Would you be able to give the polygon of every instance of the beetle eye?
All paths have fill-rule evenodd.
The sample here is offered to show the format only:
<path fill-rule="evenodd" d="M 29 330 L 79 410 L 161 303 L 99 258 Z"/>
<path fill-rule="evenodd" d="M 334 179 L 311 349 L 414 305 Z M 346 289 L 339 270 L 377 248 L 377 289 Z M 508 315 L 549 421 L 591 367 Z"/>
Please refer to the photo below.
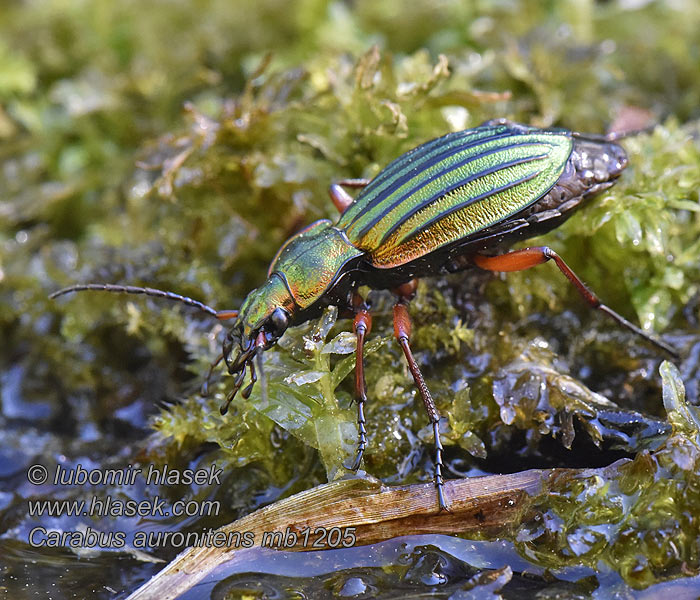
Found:
<path fill-rule="evenodd" d="M 288 327 L 288 315 L 282 308 L 278 307 L 271 313 L 267 323 L 267 327 L 270 333 L 277 336 L 281 336 Z"/>

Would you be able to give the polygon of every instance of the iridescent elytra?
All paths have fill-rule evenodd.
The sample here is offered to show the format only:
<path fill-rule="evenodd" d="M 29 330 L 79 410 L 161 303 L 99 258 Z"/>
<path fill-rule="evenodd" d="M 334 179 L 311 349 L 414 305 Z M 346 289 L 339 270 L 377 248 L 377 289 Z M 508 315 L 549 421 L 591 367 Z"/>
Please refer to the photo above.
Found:
<path fill-rule="evenodd" d="M 519 271 L 552 260 L 577 289 L 587 303 L 664 351 L 674 354 L 673 349 L 642 331 L 599 300 L 554 251 L 545 246 L 506 251 L 513 243 L 557 228 L 589 198 L 613 185 L 627 165 L 627 155 L 614 136 L 583 135 L 559 128 L 542 129 L 497 119 L 471 129 L 451 133 L 425 143 L 398 157 L 370 180 L 350 179 L 330 185 L 330 197 L 342 215 L 334 225 L 329 219 L 313 223 L 288 240 L 273 259 L 264 284 L 249 293 L 239 310 L 218 311 L 191 298 L 152 288 L 93 283 L 71 286 L 52 294 L 51 298 L 74 291 L 95 290 L 144 294 L 183 302 L 222 320 L 235 319 L 224 340 L 222 356 L 235 383 L 221 410 L 223 414 L 250 372 L 250 380 L 242 393 L 247 398 L 257 380 L 254 358 L 275 344 L 287 328 L 317 317 L 330 303 L 353 312 L 356 339 L 355 394 L 358 416 L 358 443 L 353 469 L 358 470 L 368 441 L 363 405 L 367 400 L 364 374 L 363 345 L 372 325 L 369 306 L 357 291 L 360 286 L 393 290 L 397 297 L 394 307 L 394 330 L 432 425 L 436 450 L 434 479 L 439 510 L 448 510 L 444 495 L 442 448 L 439 433 L 439 413 L 410 348 L 411 322 L 407 309 L 418 279 L 473 268 L 495 271 Z M 345 188 L 362 189 L 354 199 Z"/>

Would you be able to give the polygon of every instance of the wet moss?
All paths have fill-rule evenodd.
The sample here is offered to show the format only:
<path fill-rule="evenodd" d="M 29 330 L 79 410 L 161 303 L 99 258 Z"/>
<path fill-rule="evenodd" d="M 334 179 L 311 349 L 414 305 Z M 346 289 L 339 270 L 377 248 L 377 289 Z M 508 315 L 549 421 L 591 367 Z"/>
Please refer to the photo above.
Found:
<path fill-rule="evenodd" d="M 666 361 L 661 368 L 668 415 L 673 424 L 673 432 L 654 453 L 641 452 L 632 461 L 623 461 L 590 475 L 566 476 L 554 483 L 553 491 L 530 521 L 522 526 L 516 537 L 522 553 L 551 568 L 560 568 L 566 564 L 587 564 L 594 567 L 602 559 L 631 586 L 640 589 L 655 583 L 696 572 L 698 567 L 697 540 L 699 532 L 697 519 L 693 516 L 699 499 L 696 464 L 698 447 L 697 408 L 686 403 L 678 370 Z"/>

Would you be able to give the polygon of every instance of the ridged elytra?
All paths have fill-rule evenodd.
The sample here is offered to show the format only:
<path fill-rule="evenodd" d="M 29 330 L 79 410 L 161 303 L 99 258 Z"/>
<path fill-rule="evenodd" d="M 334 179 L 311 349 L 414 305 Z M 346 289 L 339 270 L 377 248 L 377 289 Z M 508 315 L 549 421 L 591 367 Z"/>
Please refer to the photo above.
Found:
<path fill-rule="evenodd" d="M 249 293 L 239 310 L 218 311 L 196 300 L 158 289 L 107 284 L 79 284 L 57 291 L 52 298 L 74 291 L 95 290 L 151 295 L 185 303 L 221 320 L 236 319 L 225 337 L 221 358 L 234 378 L 233 388 L 221 410 L 223 415 L 250 372 L 250 381 L 241 394 L 248 397 L 257 379 L 254 359 L 276 343 L 287 328 L 317 317 L 330 303 L 353 312 L 356 341 L 355 395 L 358 411 L 358 445 L 352 469 L 358 470 L 367 442 L 363 346 L 372 324 L 368 306 L 356 290 L 361 286 L 393 290 L 398 297 L 394 308 L 394 330 L 433 427 L 436 448 L 435 481 L 439 510 L 448 510 L 444 495 L 443 450 L 439 434 L 439 415 L 410 347 L 411 321 L 406 307 L 415 291 L 417 279 L 472 268 L 500 271 L 524 270 L 552 259 L 588 303 L 664 351 L 675 354 L 670 346 L 648 335 L 601 302 L 556 253 L 546 246 L 505 252 L 513 243 L 557 228 L 589 198 L 613 185 L 627 165 L 627 155 L 614 136 L 583 135 L 563 129 L 541 129 L 497 119 L 472 129 L 451 133 L 427 142 L 395 159 L 371 180 L 344 180 L 330 186 L 330 197 L 342 215 L 334 225 L 329 219 L 315 222 L 288 240 L 274 257 L 263 285 Z M 344 188 L 362 189 L 355 199 Z"/>

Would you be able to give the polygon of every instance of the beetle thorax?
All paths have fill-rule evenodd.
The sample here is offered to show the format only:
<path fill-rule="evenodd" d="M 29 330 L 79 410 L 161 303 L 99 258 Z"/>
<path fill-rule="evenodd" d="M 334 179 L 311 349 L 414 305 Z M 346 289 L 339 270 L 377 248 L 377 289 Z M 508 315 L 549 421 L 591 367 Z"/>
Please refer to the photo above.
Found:
<path fill-rule="evenodd" d="M 273 261 L 269 270 L 269 277 L 279 277 L 285 284 L 298 310 L 302 313 L 329 296 L 330 292 L 342 276 L 364 253 L 350 243 L 343 232 L 333 226 L 329 220 L 316 222 L 288 240 Z"/>
<path fill-rule="evenodd" d="M 242 347 L 248 347 L 261 332 L 269 334 L 270 341 L 277 340 L 283 315 L 286 319 L 285 326 L 298 324 L 312 316 L 313 308 L 329 298 L 331 290 L 354 259 L 359 258 L 363 253 L 349 243 L 342 232 L 332 226 L 328 220 L 315 223 L 294 236 L 286 242 L 273 260 L 268 273 L 268 279 L 263 285 L 249 293 L 241 307 L 239 317 L 232 330 L 232 336 L 238 339 Z"/>

